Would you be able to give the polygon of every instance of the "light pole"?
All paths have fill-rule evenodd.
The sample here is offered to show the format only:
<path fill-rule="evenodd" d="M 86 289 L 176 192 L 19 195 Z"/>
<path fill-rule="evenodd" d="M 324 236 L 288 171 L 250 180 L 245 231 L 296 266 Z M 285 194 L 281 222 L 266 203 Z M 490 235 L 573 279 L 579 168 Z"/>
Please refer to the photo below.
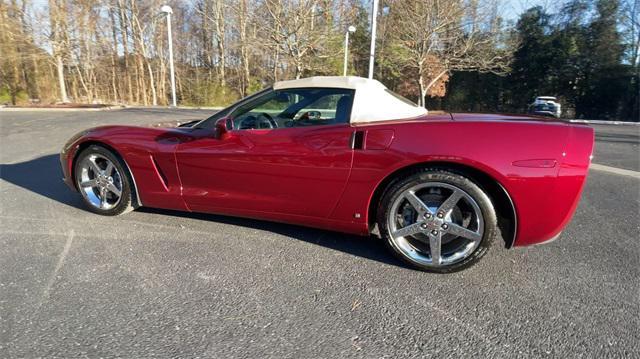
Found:
<path fill-rule="evenodd" d="M 369 69 L 368 78 L 373 80 L 374 60 L 375 51 L 376 31 L 377 18 L 378 6 L 379 0 L 373 0 L 372 9 L 371 37 L 370 55 L 369 62 Z"/>
<path fill-rule="evenodd" d="M 344 58 L 343 71 L 343 76 L 347 76 L 348 56 L 349 36 L 350 33 L 354 33 L 357 29 L 353 26 L 349 26 L 345 34 Z"/>
<path fill-rule="evenodd" d="M 174 68 L 173 57 L 172 38 L 171 23 L 171 19 L 172 9 L 169 5 L 165 5 L 161 7 L 161 12 L 166 14 L 167 20 L 168 45 L 169 51 L 170 76 L 172 98 L 172 107 L 176 107 L 177 105 L 176 101 L 175 82 Z"/>

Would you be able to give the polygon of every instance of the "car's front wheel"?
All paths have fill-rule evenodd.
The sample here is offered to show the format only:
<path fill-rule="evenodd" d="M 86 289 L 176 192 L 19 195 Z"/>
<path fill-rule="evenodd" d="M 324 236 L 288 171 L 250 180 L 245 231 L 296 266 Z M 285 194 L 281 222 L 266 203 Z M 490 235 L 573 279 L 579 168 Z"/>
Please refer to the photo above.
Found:
<path fill-rule="evenodd" d="M 461 174 L 441 169 L 423 169 L 391 183 L 383 195 L 378 212 L 377 219 L 381 235 L 395 254 L 409 264 L 419 269 L 438 272 L 449 272 L 463 269 L 477 262 L 488 250 L 497 232 L 497 219 L 495 210 L 488 195 L 474 182 Z"/>
<path fill-rule="evenodd" d="M 76 185 L 90 211 L 100 214 L 113 216 L 121 214 L 132 210 L 132 187 L 128 172 L 120 159 L 106 148 L 96 145 L 92 145 L 80 153 L 76 160 L 74 174 Z"/>

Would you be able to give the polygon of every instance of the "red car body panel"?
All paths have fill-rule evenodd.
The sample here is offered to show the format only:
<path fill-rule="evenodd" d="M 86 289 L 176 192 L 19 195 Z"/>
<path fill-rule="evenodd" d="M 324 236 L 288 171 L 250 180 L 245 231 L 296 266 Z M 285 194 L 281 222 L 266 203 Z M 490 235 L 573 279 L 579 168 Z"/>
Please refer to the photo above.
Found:
<path fill-rule="evenodd" d="M 419 164 L 454 164 L 480 171 L 504 188 L 515 208 L 516 221 L 515 246 L 522 246 L 544 242 L 556 237 L 566 225 L 575 211 L 587 175 L 594 135 L 590 127 L 534 117 L 495 115 L 445 114 L 424 116 L 413 120 L 256 130 L 231 131 L 219 140 L 210 129 L 171 129 L 117 126 L 95 128 L 67 144 L 61 155 L 66 183 L 75 188 L 71 176 L 76 151 L 85 144 L 95 142 L 103 143 L 119 153 L 127 164 L 134 178 L 139 201 L 143 206 L 179 210 L 217 213 L 291 223 L 363 235 L 368 234 L 373 219 L 369 217 L 375 191 L 397 172 Z"/>

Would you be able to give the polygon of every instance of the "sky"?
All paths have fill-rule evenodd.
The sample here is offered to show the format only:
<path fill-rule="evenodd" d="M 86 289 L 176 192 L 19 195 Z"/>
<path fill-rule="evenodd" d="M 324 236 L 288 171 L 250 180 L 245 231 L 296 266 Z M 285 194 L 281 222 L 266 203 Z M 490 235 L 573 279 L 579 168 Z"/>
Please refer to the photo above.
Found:
<path fill-rule="evenodd" d="M 511 21 L 517 21 L 519 15 L 529 8 L 537 6 L 541 6 L 546 9 L 551 13 L 555 13 L 561 6 L 565 1 L 563 0 L 501 0 L 502 5 L 501 6 L 502 14 L 506 20 Z"/>

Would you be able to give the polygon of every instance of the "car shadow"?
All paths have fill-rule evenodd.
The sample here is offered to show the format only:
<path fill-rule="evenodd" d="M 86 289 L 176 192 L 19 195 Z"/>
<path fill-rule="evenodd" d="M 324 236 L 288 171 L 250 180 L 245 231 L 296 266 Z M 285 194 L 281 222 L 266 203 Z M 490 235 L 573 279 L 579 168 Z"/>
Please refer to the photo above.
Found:
<path fill-rule="evenodd" d="M 218 215 L 147 208 L 142 207 L 138 211 L 157 215 L 186 218 L 228 224 L 272 232 L 294 239 L 303 241 L 364 258 L 392 265 L 405 267 L 402 263 L 387 251 L 382 240 L 374 236 L 364 237 L 286 224 L 250 219 Z M 0 164 L 0 179 L 62 204 L 76 208 L 85 209 L 80 195 L 69 189 L 62 180 L 62 174 L 58 155 L 53 154 L 18 163 Z"/>
<path fill-rule="evenodd" d="M 279 234 L 292 239 L 303 241 L 353 255 L 388 264 L 400 266 L 405 266 L 389 253 L 381 239 L 373 235 L 365 237 L 288 224 L 236 217 L 204 213 L 184 212 L 143 207 L 136 211 L 158 215 L 186 218 L 213 222 L 245 227 Z"/>
<path fill-rule="evenodd" d="M 63 181 L 59 158 L 58 154 L 51 154 L 22 162 L 5 164 L 0 164 L 0 178 L 8 182 L 63 204 L 74 207 L 79 207 L 83 205 L 80 197 L 66 186 Z"/>

